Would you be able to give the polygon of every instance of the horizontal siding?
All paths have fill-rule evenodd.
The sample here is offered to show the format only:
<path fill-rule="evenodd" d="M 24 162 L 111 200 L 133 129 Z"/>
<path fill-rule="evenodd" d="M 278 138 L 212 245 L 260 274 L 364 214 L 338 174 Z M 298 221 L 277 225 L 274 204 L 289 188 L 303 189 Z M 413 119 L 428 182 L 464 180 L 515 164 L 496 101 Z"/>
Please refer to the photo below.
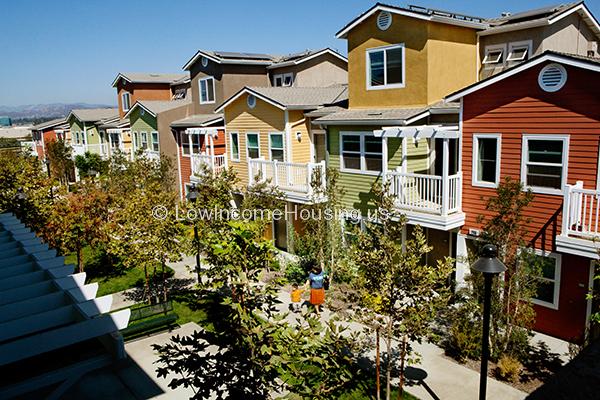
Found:
<path fill-rule="evenodd" d="M 310 123 L 308 118 L 305 118 L 303 111 L 289 111 L 289 121 L 292 125 L 291 130 L 292 160 L 292 162 L 301 163 L 306 163 L 311 162 L 311 143 L 308 125 Z M 298 131 L 301 135 L 300 140 L 297 139 L 297 135 Z"/>
<path fill-rule="evenodd" d="M 495 195 L 495 190 L 472 186 L 472 175 L 473 135 L 477 133 L 501 133 L 501 180 L 508 176 L 520 181 L 521 169 L 522 135 L 527 134 L 569 135 L 569 150 L 567 183 L 572 184 L 581 180 L 586 188 L 595 188 L 598 164 L 598 145 L 600 137 L 600 86 L 597 74 L 568 66 L 568 83 L 557 93 L 547 93 L 541 90 L 537 83 L 538 74 L 542 66 L 538 66 L 467 96 L 463 100 L 463 149 L 462 153 L 463 187 L 462 207 L 466 214 L 466 222 L 462 229 L 463 233 L 467 233 L 469 228 L 482 228 L 477 219 L 479 215 L 490 217 L 490 213 L 484 209 L 488 198 Z M 554 237 L 560 233 L 563 196 L 559 195 L 535 194 L 534 202 L 525 210 L 525 216 L 531 219 L 526 240 L 533 242 L 536 248 L 554 249 Z"/>

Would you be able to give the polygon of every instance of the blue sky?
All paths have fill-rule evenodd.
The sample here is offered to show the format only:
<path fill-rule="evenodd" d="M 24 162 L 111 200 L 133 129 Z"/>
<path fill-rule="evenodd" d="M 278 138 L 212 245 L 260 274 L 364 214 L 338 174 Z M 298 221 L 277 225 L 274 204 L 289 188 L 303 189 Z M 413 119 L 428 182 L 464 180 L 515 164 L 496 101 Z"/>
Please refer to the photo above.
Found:
<path fill-rule="evenodd" d="M 116 103 L 116 94 L 110 83 L 119 71 L 178 72 L 199 47 L 206 49 L 284 54 L 311 48 L 332 47 L 346 54 L 346 41 L 335 39 L 335 31 L 376 2 L 364 0 L 304 0 L 300 1 L 272 0 L 174 0 L 166 1 L 112 0 L 46 1 L 21 0 L 3 2 L 0 26 L 0 105 L 15 105 L 60 102 Z M 561 2 L 557 0 L 506 0 L 502 1 L 436 0 L 414 1 L 410 3 L 485 17 L 497 16 L 503 11 L 516 12 Z M 600 0 L 585 2 L 596 16 L 600 16 Z M 388 0 L 383 2 L 405 6 L 409 3 Z"/>

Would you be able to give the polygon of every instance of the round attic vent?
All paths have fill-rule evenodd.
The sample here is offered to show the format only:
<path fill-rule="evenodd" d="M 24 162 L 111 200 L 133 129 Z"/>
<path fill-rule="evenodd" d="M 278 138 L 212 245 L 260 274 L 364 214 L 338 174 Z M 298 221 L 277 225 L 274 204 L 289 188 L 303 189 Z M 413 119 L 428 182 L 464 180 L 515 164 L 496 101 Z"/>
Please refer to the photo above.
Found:
<path fill-rule="evenodd" d="M 378 14 L 377 21 L 377 27 L 381 30 L 386 30 L 391 26 L 392 20 L 392 14 L 386 11 L 382 11 Z"/>
<path fill-rule="evenodd" d="M 208 58 L 204 56 L 202 56 L 201 59 L 201 63 L 203 67 L 206 67 L 208 64 Z"/>
<path fill-rule="evenodd" d="M 256 106 L 256 98 L 254 95 L 250 94 L 249 94 L 247 98 L 247 103 L 248 107 L 253 108 Z"/>
<path fill-rule="evenodd" d="M 544 91 L 549 92 L 555 92 L 561 89 L 565 85 L 567 78 L 567 71 L 562 65 L 558 64 L 549 64 L 544 67 L 540 72 L 538 78 L 538 84 Z"/>

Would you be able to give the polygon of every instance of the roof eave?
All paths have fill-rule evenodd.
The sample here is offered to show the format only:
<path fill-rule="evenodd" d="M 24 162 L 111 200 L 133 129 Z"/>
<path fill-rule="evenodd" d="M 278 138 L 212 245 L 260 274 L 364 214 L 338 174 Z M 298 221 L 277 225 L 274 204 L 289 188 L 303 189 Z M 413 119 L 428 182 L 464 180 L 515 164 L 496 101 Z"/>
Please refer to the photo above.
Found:
<path fill-rule="evenodd" d="M 358 120 L 321 120 L 317 119 L 312 121 L 312 124 L 319 125 L 341 125 L 346 126 L 350 125 L 367 126 L 379 126 L 384 124 L 397 125 L 406 125 L 407 120 L 389 119 L 365 120 L 362 119 Z"/>

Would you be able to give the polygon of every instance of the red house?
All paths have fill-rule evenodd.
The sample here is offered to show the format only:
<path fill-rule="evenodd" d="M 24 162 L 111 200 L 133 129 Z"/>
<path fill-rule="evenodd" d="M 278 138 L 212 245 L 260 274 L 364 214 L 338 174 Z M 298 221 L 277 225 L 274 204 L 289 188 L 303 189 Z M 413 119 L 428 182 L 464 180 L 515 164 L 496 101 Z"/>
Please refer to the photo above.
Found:
<path fill-rule="evenodd" d="M 43 160 L 46 156 L 46 146 L 49 141 L 53 141 L 58 139 L 63 140 L 65 139 L 65 134 L 69 127 L 65 118 L 59 118 L 32 126 L 32 139 L 35 144 L 35 149 L 40 160 Z"/>
<path fill-rule="evenodd" d="M 531 221 L 528 227 L 529 235 L 526 239 L 540 257 L 544 257 L 543 274 L 534 303 L 537 315 L 535 330 L 572 342 L 582 342 L 592 308 L 597 306 L 586 299 L 586 294 L 593 284 L 593 273 L 598 255 L 600 232 L 600 181 L 599 158 L 600 128 L 600 59 L 552 52 L 545 52 L 517 66 L 449 95 L 447 101 L 461 100 L 463 192 L 463 210 L 467 217 L 457 239 L 457 256 L 465 255 L 470 241 L 476 240 L 482 228 L 476 217 L 486 214 L 485 205 L 488 197 L 494 195 L 499 182 L 508 176 L 520 181 L 536 195 L 526 212 Z M 466 265 L 457 262 L 457 282 L 461 281 L 467 271 Z"/>

